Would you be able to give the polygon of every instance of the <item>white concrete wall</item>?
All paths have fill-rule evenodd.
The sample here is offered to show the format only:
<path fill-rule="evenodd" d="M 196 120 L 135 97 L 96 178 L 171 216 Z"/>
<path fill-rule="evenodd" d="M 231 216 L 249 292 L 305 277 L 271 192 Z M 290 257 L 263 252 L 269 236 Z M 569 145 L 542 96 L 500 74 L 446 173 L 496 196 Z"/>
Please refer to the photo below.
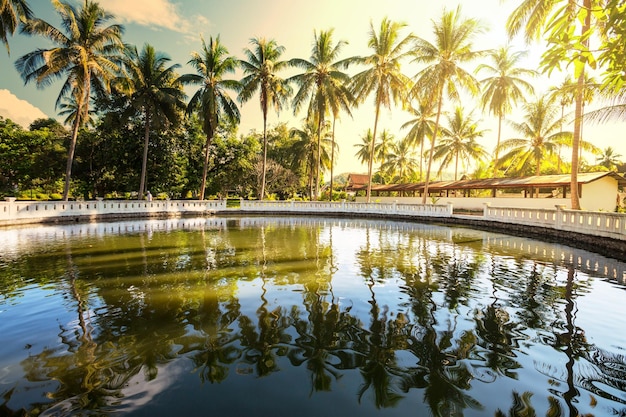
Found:
<path fill-rule="evenodd" d="M 511 197 L 502 197 L 498 198 L 488 197 L 440 197 L 435 204 L 452 204 L 456 209 L 475 210 L 481 211 L 486 203 L 488 203 L 495 207 L 518 207 L 541 208 L 549 208 L 554 209 L 556 205 L 564 205 L 568 208 L 571 208 L 571 202 L 569 198 L 533 198 Z M 423 198 L 419 197 L 382 197 L 372 196 L 371 202 L 389 203 L 394 202 L 405 204 L 421 204 Z M 357 197 L 356 202 L 366 202 L 366 197 Z M 429 197 L 426 202 L 432 202 Z"/>
<path fill-rule="evenodd" d="M 600 210 L 614 212 L 617 205 L 617 189 L 615 179 L 607 176 L 587 184 L 584 184 L 582 188 L 582 195 L 580 199 L 580 205 L 583 210 L 596 211 Z"/>

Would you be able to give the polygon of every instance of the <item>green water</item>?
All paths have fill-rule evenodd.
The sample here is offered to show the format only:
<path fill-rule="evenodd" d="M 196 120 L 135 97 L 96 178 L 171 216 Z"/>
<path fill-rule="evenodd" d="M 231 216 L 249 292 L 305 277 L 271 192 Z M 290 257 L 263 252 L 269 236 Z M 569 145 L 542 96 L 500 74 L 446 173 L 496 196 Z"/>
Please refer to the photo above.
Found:
<path fill-rule="evenodd" d="M 254 217 L 162 220 L 6 229 L 0 230 L 0 415 L 59 416 L 373 416 L 593 416 L 626 415 L 626 288 L 623 281 L 626 265 L 601 255 L 534 240 L 468 229 L 398 222 L 329 219 Z"/>

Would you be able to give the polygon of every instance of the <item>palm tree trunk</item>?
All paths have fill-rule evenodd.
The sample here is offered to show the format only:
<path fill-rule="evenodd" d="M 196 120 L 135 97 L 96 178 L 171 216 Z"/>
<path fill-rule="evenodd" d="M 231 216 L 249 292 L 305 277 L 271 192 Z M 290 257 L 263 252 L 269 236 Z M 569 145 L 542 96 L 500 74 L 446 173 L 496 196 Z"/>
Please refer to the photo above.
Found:
<path fill-rule="evenodd" d="M 71 180 L 71 174 L 77 139 L 78 134 L 81 123 L 81 111 L 84 105 L 87 111 L 84 113 L 88 115 L 90 81 L 90 75 L 88 71 L 85 81 L 84 79 L 83 91 L 80 98 L 77 103 L 77 110 L 71 137 L 66 167 L 63 197 L 63 201 L 68 201 L 69 195 L 69 191 Z"/>
<path fill-rule="evenodd" d="M 204 162 L 202 179 L 199 197 L 199 200 L 204 200 L 205 191 L 206 185 L 206 181 L 208 170 L 208 166 L 210 153 L 209 150 L 212 141 L 213 133 L 213 132 L 207 135 L 206 145 L 205 149 Z"/>
<path fill-rule="evenodd" d="M 142 200 L 144 195 L 146 182 L 147 172 L 147 161 L 149 141 L 150 119 L 150 115 L 148 110 L 144 108 L 146 122 L 145 122 L 144 145 L 143 154 L 141 175 L 138 196 L 138 200 Z"/>
<path fill-rule="evenodd" d="M 333 179 L 334 171 L 334 162 L 335 140 L 335 132 L 336 116 L 333 116 L 332 138 L 331 147 L 331 157 L 330 178 L 330 182 L 329 201 L 333 201 L 333 195 L 334 183 Z"/>
<path fill-rule="evenodd" d="M 503 119 L 502 114 L 499 115 L 498 126 L 497 143 L 494 152 L 494 164 L 493 177 L 496 179 L 497 175 L 498 155 L 501 137 L 501 133 L 502 119 Z"/>
<path fill-rule="evenodd" d="M 570 187 L 571 207 L 572 210 L 580 210 L 580 203 L 578 191 L 578 183 L 577 176 L 579 164 L 579 152 L 581 132 L 583 102 L 584 98 L 585 70 L 584 65 L 577 81 L 575 105 L 574 134 L 572 148 L 572 162 Z M 583 6 L 587 11 L 585 19 L 581 29 L 581 34 L 587 33 L 590 27 L 591 19 L 591 0 L 584 0 Z M 588 47 L 589 41 L 586 39 L 582 41 L 584 46 Z"/>
<path fill-rule="evenodd" d="M 266 173 L 267 155 L 267 119 L 266 112 L 264 112 L 263 119 L 263 158 L 262 173 L 261 188 L 261 192 L 259 198 L 261 200 L 263 200 L 265 195 Z"/>
<path fill-rule="evenodd" d="M 323 115 L 321 111 L 318 118 L 317 140 L 318 138 L 317 149 L 316 167 L 315 184 L 315 200 L 319 200 L 320 180 L 321 153 L 321 130 L 323 119 Z"/>
<path fill-rule="evenodd" d="M 458 165 L 459 159 L 458 150 L 455 155 L 455 173 L 454 178 L 456 182 L 458 175 Z"/>
<path fill-rule="evenodd" d="M 371 198 L 372 169 L 373 165 L 374 151 L 375 140 L 377 131 L 378 119 L 379 119 L 380 103 L 378 99 L 377 101 L 374 128 L 369 152 L 368 171 L 368 182 L 366 198 L 366 202 L 369 203 Z"/>
<path fill-rule="evenodd" d="M 433 158 L 435 143 L 439 128 L 439 124 L 442 106 L 443 85 L 439 88 L 438 95 L 438 106 L 436 119 L 432 137 L 431 140 L 431 146 L 429 156 L 423 194 L 422 199 L 422 204 L 426 204 L 427 199 L 428 195 L 428 189 Z"/>

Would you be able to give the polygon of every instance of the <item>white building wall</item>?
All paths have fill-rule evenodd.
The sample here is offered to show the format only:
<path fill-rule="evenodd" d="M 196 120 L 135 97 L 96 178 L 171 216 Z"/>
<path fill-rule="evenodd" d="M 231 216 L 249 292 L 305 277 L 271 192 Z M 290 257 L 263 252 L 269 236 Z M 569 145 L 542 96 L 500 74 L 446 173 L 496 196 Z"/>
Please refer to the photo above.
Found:
<path fill-rule="evenodd" d="M 604 177 L 583 186 L 580 202 L 581 207 L 583 210 L 596 211 L 607 211 L 614 212 L 617 205 L 617 197 L 618 193 L 615 179 L 610 177 Z"/>

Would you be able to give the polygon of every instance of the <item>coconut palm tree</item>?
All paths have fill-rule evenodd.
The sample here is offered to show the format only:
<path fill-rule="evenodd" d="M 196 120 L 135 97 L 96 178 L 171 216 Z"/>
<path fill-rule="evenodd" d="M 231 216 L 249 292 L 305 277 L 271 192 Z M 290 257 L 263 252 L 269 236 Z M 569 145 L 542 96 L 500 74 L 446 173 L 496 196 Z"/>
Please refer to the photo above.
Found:
<path fill-rule="evenodd" d="M 328 167 L 330 163 L 330 155 L 332 147 L 336 145 L 332 140 L 329 123 L 327 122 L 322 126 L 321 141 L 319 139 L 319 125 L 315 118 L 310 119 L 306 119 L 301 129 L 294 128 L 290 130 L 290 137 L 295 140 L 291 148 L 294 158 L 291 169 L 303 171 L 308 177 L 309 198 L 313 198 L 314 194 L 314 176 L 316 172 L 317 163 L 321 162 L 322 167 Z M 321 144 L 321 150 L 317 149 Z"/>
<path fill-rule="evenodd" d="M 9 54 L 10 54 L 10 49 L 8 41 L 8 37 L 14 34 L 20 22 L 23 22 L 32 18 L 32 12 L 26 0 L 0 0 L 0 39 L 4 44 Z"/>
<path fill-rule="evenodd" d="M 525 100 L 524 93 L 534 94 L 534 87 L 522 77 L 533 77 L 537 75 L 536 71 L 517 67 L 518 62 L 527 54 L 523 52 L 511 52 L 509 45 L 488 52 L 487 57 L 492 61 L 492 65 L 483 63 L 477 67 L 476 72 L 484 70 L 491 75 L 480 81 L 483 91 L 482 100 L 483 110 L 488 107 L 490 113 L 498 117 L 498 126 L 497 141 L 494 156 L 494 177 L 497 176 L 495 169 L 498 159 L 497 150 L 500 144 L 502 123 L 504 117 L 512 111 L 514 105 Z"/>
<path fill-rule="evenodd" d="M 614 148 L 609 146 L 602 150 L 602 154 L 596 158 L 596 164 L 604 167 L 611 171 L 617 171 L 617 167 L 623 164 L 621 160 L 622 155 L 616 152 Z"/>
<path fill-rule="evenodd" d="M 263 115 L 263 162 L 260 200 L 265 197 L 267 152 L 268 143 L 267 138 L 267 118 L 270 105 L 278 113 L 282 108 L 291 94 L 291 89 L 286 81 L 277 74 L 288 66 L 288 62 L 279 60 L 285 49 L 272 39 L 258 38 L 252 38 L 249 42 L 253 47 L 244 50 L 245 60 L 240 60 L 239 64 L 243 71 L 244 77 L 241 81 L 241 90 L 239 94 L 239 100 L 242 104 L 248 101 L 258 90 L 261 110 Z"/>
<path fill-rule="evenodd" d="M 541 175 L 541 163 L 550 155 L 554 155 L 559 146 L 571 143 L 572 133 L 560 131 L 561 121 L 558 117 L 558 107 L 547 97 L 543 97 L 524 105 L 524 122 L 510 122 L 513 129 L 522 136 L 505 140 L 500 145 L 500 150 L 508 152 L 498 161 L 501 167 L 506 166 L 515 173 L 522 174 L 534 171 L 534 175 Z"/>
<path fill-rule="evenodd" d="M 483 136 L 486 130 L 478 130 L 478 121 L 474 120 L 471 113 L 466 115 L 462 106 L 457 106 L 453 114 L 447 116 L 448 122 L 448 126 L 445 130 L 441 140 L 434 150 L 433 158 L 436 160 L 442 160 L 439 171 L 439 176 L 444 169 L 454 162 L 454 180 L 458 180 L 458 168 L 459 162 L 464 160 L 469 163 L 469 160 L 480 161 L 487 157 L 488 153 L 483 146 L 476 142 L 476 139 Z"/>
<path fill-rule="evenodd" d="M 370 202 L 372 175 L 372 170 L 374 155 L 374 142 L 377 132 L 380 111 L 382 106 L 390 108 L 392 103 L 396 104 L 405 102 L 408 88 L 411 80 L 401 72 L 401 61 L 410 53 L 406 49 L 414 38 L 412 33 L 402 38 L 399 34 L 406 24 L 391 21 L 385 17 L 381 22 L 378 34 L 371 21 L 370 26 L 368 46 L 373 52 L 370 56 L 355 58 L 354 62 L 365 64 L 368 68 L 354 75 L 351 82 L 351 88 L 357 102 L 361 103 L 373 93 L 374 95 L 375 113 L 374 124 L 370 147 L 368 163 L 368 184 L 366 198 Z"/>
<path fill-rule="evenodd" d="M 40 48 L 22 56 L 15 63 L 16 68 L 26 83 L 35 82 L 38 87 L 44 87 L 59 79 L 65 79 L 56 102 L 57 108 L 64 97 L 75 95 L 78 109 L 86 109 L 78 112 L 74 122 L 68 153 L 63 200 L 68 201 L 72 167 L 78 132 L 88 112 L 92 90 L 110 91 L 110 83 L 119 67 L 118 63 L 123 46 L 122 39 L 123 27 L 116 24 L 106 25 L 114 17 L 101 8 L 98 3 L 87 0 L 79 10 L 74 5 L 55 0 L 51 0 L 61 19 L 61 30 L 40 19 L 32 19 L 25 22 L 20 29 L 22 33 L 41 36 L 52 42 L 53 46 L 47 49 Z"/>
<path fill-rule="evenodd" d="M 405 138 L 396 143 L 392 143 L 388 152 L 386 155 L 386 161 L 381 167 L 381 171 L 384 171 L 388 177 L 392 178 L 393 182 L 402 183 L 410 182 L 416 175 L 419 165 L 416 156 L 415 151 L 410 139 Z"/>
<path fill-rule="evenodd" d="M 364 164 L 369 162 L 373 149 L 372 142 L 373 144 L 373 137 L 371 129 L 368 129 L 361 137 L 362 142 L 354 145 L 358 149 L 355 155 L 360 163 Z"/>
<path fill-rule="evenodd" d="M 144 144 L 140 182 L 138 194 L 138 199 L 142 200 L 146 189 L 147 163 L 151 128 L 176 123 L 179 119 L 180 111 L 185 108 L 184 100 L 185 96 L 180 83 L 176 81 L 177 75 L 174 71 L 181 66 L 177 64 L 168 66 L 170 58 L 164 54 L 156 51 L 153 46 L 146 43 L 140 53 L 135 46 L 127 48 L 124 64 L 128 76 L 122 77 L 118 80 L 118 85 L 128 96 L 130 107 L 143 113 L 144 123 Z"/>
<path fill-rule="evenodd" d="M 510 38 L 522 32 L 527 42 L 540 39 L 545 29 L 549 30 L 548 37 L 549 47 L 544 54 L 542 66 L 549 71 L 559 66 L 562 61 L 573 62 L 574 76 L 576 78 L 574 127 L 572 145 L 571 172 L 571 209 L 580 210 L 580 204 L 577 175 L 579 167 L 580 153 L 579 149 L 582 136 L 581 130 L 584 102 L 585 68 L 587 64 L 594 63 L 593 52 L 589 49 L 590 41 L 593 37 L 593 31 L 604 26 L 603 24 L 592 24 L 592 19 L 601 18 L 595 11 L 603 8 L 600 0 L 584 0 L 577 2 L 566 0 L 523 0 L 520 4 L 507 19 L 506 28 Z"/>
<path fill-rule="evenodd" d="M 210 152 L 210 146 L 221 118 L 225 118 L 229 123 L 236 124 L 240 123 L 240 111 L 232 97 L 228 93 L 228 89 L 237 93 L 242 89 L 239 81 L 230 79 L 223 79 L 227 74 L 235 72 L 239 62 L 235 57 L 228 55 L 228 49 L 221 43 L 219 35 L 215 39 L 210 36 L 208 45 L 202 37 L 202 50 L 198 52 L 192 52 L 189 64 L 196 70 L 196 74 L 186 74 L 181 76 L 178 81 L 184 84 L 200 86 L 188 103 L 187 110 L 188 115 L 196 111 L 202 121 L 203 130 L 206 136 L 203 172 L 199 197 L 200 201 L 204 199 Z"/>
<path fill-rule="evenodd" d="M 348 75 L 340 70 L 342 66 L 346 66 L 351 60 L 339 60 L 340 53 L 347 42 L 341 40 L 336 43 L 333 42 L 333 29 L 326 31 L 314 32 L 314 40 L 310 60 L 296 58 L 289 61 L 291 66 L 304 70 L 304 72 L 291 77 L 288 81 L 296 84 L 298 89 L 293 99 L 294 115 L 308 102 L 307 118 L 315 118 L 318 123 L 318 152 L 322 152 L 321 139 L 322 127 L 325 121 L 325 116 L 329 111 L 336 117 L 342 109 L 349 114 L 353 99 L 346 85 L 350 79 Z M 318 153 L 318 160 L 316 164 L 315 198 L 319 198 L 320 175 L 321 153 Z"/>
<path fill-rule="evenodd" d="M 455 11 L 444 11 L 440 20 L 434 24 L 433 29 L 435 37 L 435 44 L 431 43 L 421 38 L 416 38 L 413 51 L 414 62 L 427 65 L 428 66 L 416 74 L 412 95 L 425 94 L 437 103 L 437 109 L 430 149 L 422 200 L 422 204 L 426 204 L 435 144 L 439 133 L 439 126 L 442 110 L 444 91 L 449 98 L 458 99 L 460 88 L 464 88 L 472 94 L 477 94 L 479 90 L 479 83 L 470 73 L 464 70 L 461 66 L 483 55 L 484 52 L 473 50 L 472 39 L 481 29 L 478 21 L 474 19 L 462 19 L 461 10 L 459 6 Z"/>
<path fill-rule="evenodd" d="M 565 108 L 573 103 L 575 94 L 574 90 L 575 84 L 573 84 L 570 77 L 567 77 L 560 86 L 552 87 L 550 89 L 550 99 L 557 101 L 561 107 L 561 132 L 563 129 L 563 124 L 565 120 Z M 557 173 L 561 173 L 561 151 L 560 146 L 558 151 L 557 166 Z"/>
<path fill-rule="evenodd" d="M 434 102 L 430 98 L 423 96 L 416 97 L 417 105 L 416 107 L 411 106 L 406 110 L 412 114 L 413 118 L 402 125 L 401 129 L 410 128 L 405 138 L 409 141 L 409 144 L 413 147 L 420 145 L 419 160 L 419 179 L 423 178 L 424 145 L 427 137 L 432 138 L 434 132 L 436 112 L 435 111 L 436 107 Z"/>
<path fill-rule="evenodd" d="M 387 158 L 387 156 L 390 152 L 394 144 L 394 137 L 388 130 L 384 129 L 379 136 L 380 140 L 374 147 L 374 159 L 380 162 L 380 166 L 379 171 L 382 172 L 383 170 L 383 165 Z"/>

